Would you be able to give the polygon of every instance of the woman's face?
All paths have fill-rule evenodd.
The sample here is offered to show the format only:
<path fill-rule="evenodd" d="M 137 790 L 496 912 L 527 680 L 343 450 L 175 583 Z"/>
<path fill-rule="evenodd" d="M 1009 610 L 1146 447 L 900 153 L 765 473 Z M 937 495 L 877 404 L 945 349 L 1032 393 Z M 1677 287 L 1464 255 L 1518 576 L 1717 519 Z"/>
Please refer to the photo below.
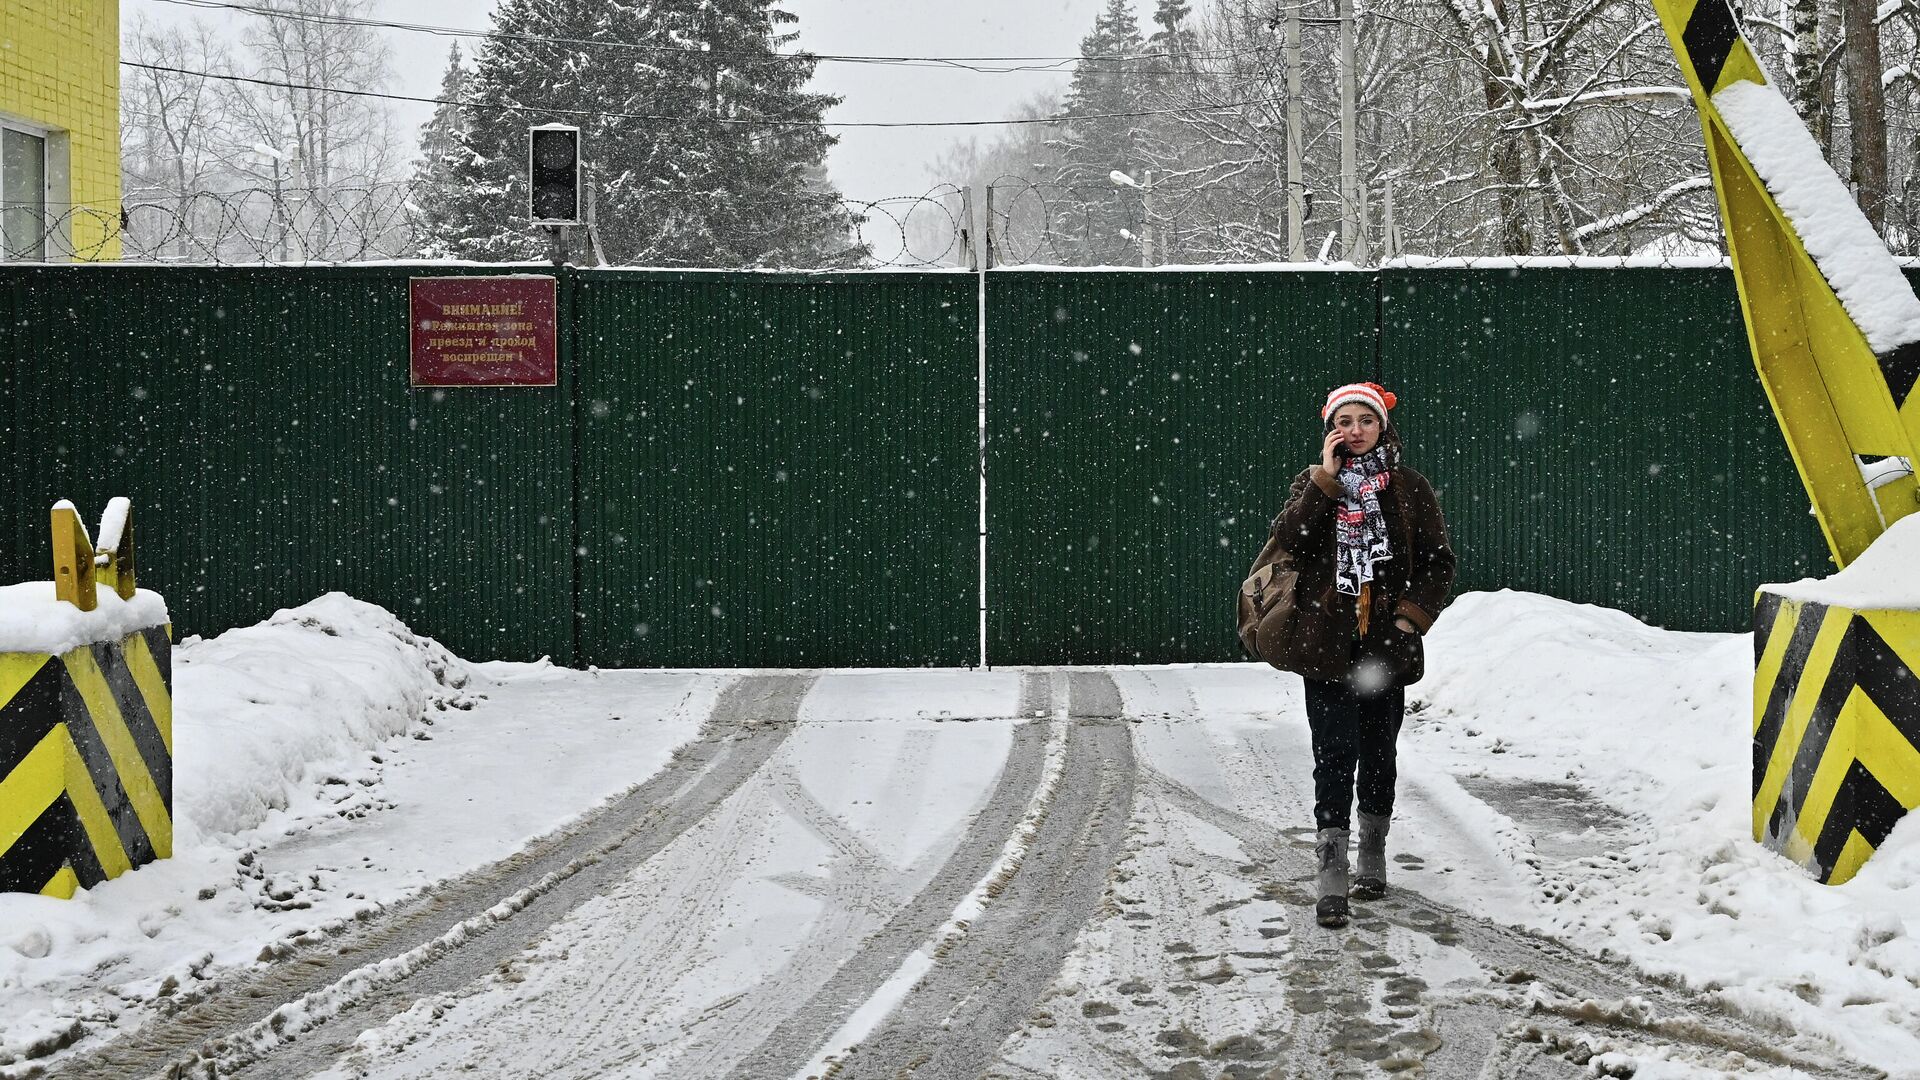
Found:
<path fill-rule="evenodd" d="M 1334 428 L 1342 433 L 1344 443 L 1350 456 L 1357 456 L 1368 452 L 1378 444 L 1382 433 L 1381 420 L 1372 409 L 1360 403 L 1349 403 L 1338 407 L 1333 416 Z"/>

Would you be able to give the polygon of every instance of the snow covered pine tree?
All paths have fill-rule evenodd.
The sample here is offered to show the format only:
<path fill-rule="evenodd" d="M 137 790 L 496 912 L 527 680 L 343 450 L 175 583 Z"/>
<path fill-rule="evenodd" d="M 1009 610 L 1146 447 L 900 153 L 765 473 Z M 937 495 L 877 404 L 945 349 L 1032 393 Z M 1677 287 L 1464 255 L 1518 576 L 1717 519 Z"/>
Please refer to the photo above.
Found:
<path fill-rule="evenodd" d="M 548 120 L 579 125 L 602 245 L 611 262 L 647 265 L 734 267 L 814 267 L 858 263 L 864 252 L 822 164 L 835 138 L 818 123 L 839 97 L 804 90 L 818 61 L 808 53 L 778 51 L 799 36 L 780 28 L 797 20 L 770 0 L 671 0 L 647 5 L 605 4 L 586 0 L 505 0 L 494 14 L 494 30 L 462 84 L 467 107 L 450 160 L 436 170 L 441 183 L 421 193 L 429 251 L 455 257 L 496 260 L 537 257 L 545 247 L 526 219 L 526 128 Z"/>

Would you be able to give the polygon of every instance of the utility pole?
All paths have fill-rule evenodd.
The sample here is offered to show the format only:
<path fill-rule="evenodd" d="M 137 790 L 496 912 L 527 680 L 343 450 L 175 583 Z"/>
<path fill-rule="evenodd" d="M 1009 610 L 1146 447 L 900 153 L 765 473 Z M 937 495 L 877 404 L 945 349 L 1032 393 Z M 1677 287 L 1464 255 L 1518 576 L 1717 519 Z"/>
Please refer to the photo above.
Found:
<path fill-rule="evenodd" d="M 1285 149 L 1288 259 L 1294 262 L 1306 262 L 1304 228 L 1304 182 L 1301 176 L 1302 140 L 1301 100 L 1302 96 L 1300 4 L 1305 0 L 1281 0 L 1287 5 L 1284 26 L 1283 53 L 1286 70 L 1286 118 Z"/>
<path fill-rule="evenodd" d="M 1339 0 L 1338 15 L 1339 33 L 1341 156 L 1342 248 L 1348 261 L 1363 265 L 1367 261 L 1366 243 L 1357 175 L 1357 136 L 1355 125 L 1357 86 L 1355 28 L 1353 0 Z"/>
<path fill-rule="evenodd" d="M 590 164 L 583 160 L 581 164 L 584 193 L 586 200 L 585 227 L 588 241 L 588 249 L 597 266 L 604 267 L 607 263 L 597 229 L 597 202 Z"/>

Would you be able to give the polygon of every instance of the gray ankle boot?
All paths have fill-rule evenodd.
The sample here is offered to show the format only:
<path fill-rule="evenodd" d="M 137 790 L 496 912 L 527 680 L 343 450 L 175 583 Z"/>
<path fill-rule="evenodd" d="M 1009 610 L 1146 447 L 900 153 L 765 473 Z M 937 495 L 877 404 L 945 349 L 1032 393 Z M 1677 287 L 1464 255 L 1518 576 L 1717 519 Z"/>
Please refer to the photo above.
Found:
<path fill-rule="evenodd" d="M 1358 814 L 1359 824 L 1357 842 L 1357 865 L 1352 890 L 1353 899 L 1376 900 L 1384 896 L 1386 889 L 1386 869 L 1385 844 L 1390 822 L 1389 815 L 1375 815 L 1362 812 Z"/>
<path fill-rule="evenodd" d="M 1349 912 L 1348 901 L 1349 875 L 1348 852 L 1349 829 L 1319 829 L 1315 846 L 1317 862 L 1316 889 L 1316 919 L 1321 926 L 1338 927 L 1346 925 Z"/>

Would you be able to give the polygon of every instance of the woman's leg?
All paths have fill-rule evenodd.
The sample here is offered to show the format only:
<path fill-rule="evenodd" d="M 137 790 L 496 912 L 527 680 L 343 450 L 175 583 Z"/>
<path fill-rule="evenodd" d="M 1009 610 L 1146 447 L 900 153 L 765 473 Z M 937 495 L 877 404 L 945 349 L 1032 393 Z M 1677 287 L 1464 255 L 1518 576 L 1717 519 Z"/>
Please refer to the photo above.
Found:
<path fill-rule="evenodd" d="M 1357 718 L 1353 694 L 1344 681 L 1305 680 L 1306 700 L 1314 761 L 1316 840 L 1316 921 L 1324 927 L 1346 926 L 1349 914 L 1348 898 L 1349 888 L 1348 840 L 1356 761 L 1354 739 Z"/>
<path fill-rule="evenodd" d="M 1328 681 L 1305 679 L 1307 716 L 1311 735 L 1315 794 L 1314 810 L 1316 829 L 1348 829 L 1350 824 L 1356 771 L 1356 747 L 1355 736 L 1359 718 L 1356 698 L 1343 679 Z"/>
<path fill-rule="evenodd" d="M 1402 725 L 1405 709 L 1405 688 L 1396 687 L 1371 697 L 1358 699 L 1355 709 L 1356 717 L 1353 752 L 1357 762 L 1357 801 L 1360 813 L 1385 818 L 1392 816 L 1397 778 L 1397 738 Z"/>
<path fill-rule="evenodd" d="M 1404 690 L 1397 688 L 1361 701 L 1356 739 L 1358 802 L 1358 825 L 1357 864 L 1351 890 L 1353 898 L 1365 901 L 1382 898 L 1387 890 L 1385 844 L 1393 807 L 1396 778 L 1397 735 L 1404 715 Z"/>

